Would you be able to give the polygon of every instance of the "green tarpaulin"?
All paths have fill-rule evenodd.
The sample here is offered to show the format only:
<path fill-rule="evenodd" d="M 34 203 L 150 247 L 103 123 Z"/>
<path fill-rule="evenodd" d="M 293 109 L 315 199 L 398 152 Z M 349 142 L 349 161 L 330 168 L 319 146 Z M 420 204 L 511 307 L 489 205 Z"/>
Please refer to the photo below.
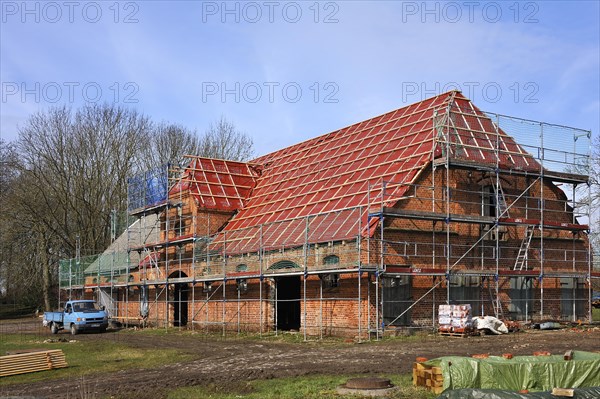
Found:
<path fill-rule="evenodd" d="M 562 355 L 542 356 L 518 356 L 511 359 L 493 356 L 483 359 L 453 356 L 432 359 L 424 364 L 431 366 L 436 366 L 442 368 L 444 389 L 478 388 L 517 391 L 525 389 L 531 391 L 549 391 L 556 387 L 568 388 L 595 387 L 600 386 L 600 354 L 590 352 L 574 351 L 572 360 L 564 360 Z"/>
<path fill-rule="evenodd" d="M 557 399 L 558 397 L 551 394 L 551 392 L 541 392 L 522 394 L 516 392 L 497 390 L 475 389 L 460 389 L 447 391 L 438 397 L 438 399 Z M 596 399 L 600 398 L 600 387 L 595 387 L 591 388 L 585 388 L 575 389 L 573 398 L 578 399 Z"/>

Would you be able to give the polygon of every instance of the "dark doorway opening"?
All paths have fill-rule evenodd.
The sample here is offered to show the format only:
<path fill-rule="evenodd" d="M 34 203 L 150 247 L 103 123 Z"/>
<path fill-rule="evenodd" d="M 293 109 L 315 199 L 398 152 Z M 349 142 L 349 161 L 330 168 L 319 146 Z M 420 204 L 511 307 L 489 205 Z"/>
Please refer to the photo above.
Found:
<path fill-rule="evenodd" d="M 510 316 L 516 320 L 528 320 L 533 312 L 534 299 L 533 282 L 533 278 L 531 277 L 518 276 L 518 277 L 510 277 L 510 294 L 511 302 L 509 305 Z"/>
<path fill-rule="evenodd" d="M 188 322 L 188 292 L 189 292 L 187 284 L 178 283 L 174 285 L 174 311 L 173 322 L 174 326 L 179 327 L 186 326 Z"/>
<path fill-rule="evenodd" d="M 560 278 L 561 290 L 561 314 L 563 319 L 575 321 L 580 317 L 586 317 L 586 296 L 585 281 L 581 278 Z"/>
<path fill-rule="evenodd" d="M 289 277 L 279 277 L 276 279 L 277 301 L 277 309 L 276 313 L 277 319 L 277 330 L 299 330 L 301 325 L 300 310 L 301 280 L 299 276 L 291 276 Z"/>
<path fill-rule="evenodd" d="M 383 318 L 385 325 L 402 326 L 407 326 L 411 324 L 411 311 L 409 310 L 400 317 L 399 316 L 408 309 L 409 306 L 413 304 L 412 297 L 412 281 L 411 276 L 396 276 L 394 277 L 385 277 L 382 279 L 383 289 Z"/>
<path fill-rule="evenodd" d="M 186 283 L 175 283 L 173 286 L 173 326 L 178 327 L 182 327 L 188 325 L 188 303 L 189 285 Z M 170 276 L 170 278 L 183 278 L 187 277 L 185 273 L 178 272 Z"/>

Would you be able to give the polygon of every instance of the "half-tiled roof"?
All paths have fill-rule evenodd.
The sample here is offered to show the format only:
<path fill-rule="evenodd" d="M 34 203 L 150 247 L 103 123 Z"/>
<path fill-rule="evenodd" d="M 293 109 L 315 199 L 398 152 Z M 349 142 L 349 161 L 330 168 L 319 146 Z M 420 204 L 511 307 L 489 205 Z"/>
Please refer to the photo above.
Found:
<path fill-rule="evenodd" d="M 260 169 L 250 163 L 199 157 L 193 157 L 176 184 L 171 189 L 169 195 L 173 196 L 180 191 L 189 191 L 195 198 L 199 208 L 226 211 L 235 211 L 243 208 L 245 200 L 249 197 L 252 190 L 260 173 Z"/>
<path fill-rule="evenodd" d="M 459 92 L 451 91 L 283 149 L 256 159 L 253 163 L 262 165 L 262 173 L 244 205 L 226 226 L 216 242 L 222 242 L 226 233 L 227 253 L 257 250 L 262 240 L 262 247 L 283 247 L 299 245 L 308 238 L 308 242 L 321 242 L 354 238 L 360 233 L 359 225 L 366 226 L 366 217 L 361 218 L 356 209 L 362 206 L 381 204 L 379 192 L 368 188 L 384 181 L 395 182 L 385 199 L 385 206 L 392 206 L 415 182 L 419 174 L 433 159 L 448 155 L 481 163 L 495 164 L 499 160 L 499 166 L 511 169 L 539 170 L 539 164 L 508 136 L 498 129 L 488 117 Z M 314 219 L 307 238 L 305 216 L 332 212 Z M 448 146 L 439 146 L 440 134 L 447 135 L 443 140 L 449 142 Z M 435 128 L 436 121 L 440 121 L 446 127 L 443 132 Z"/>

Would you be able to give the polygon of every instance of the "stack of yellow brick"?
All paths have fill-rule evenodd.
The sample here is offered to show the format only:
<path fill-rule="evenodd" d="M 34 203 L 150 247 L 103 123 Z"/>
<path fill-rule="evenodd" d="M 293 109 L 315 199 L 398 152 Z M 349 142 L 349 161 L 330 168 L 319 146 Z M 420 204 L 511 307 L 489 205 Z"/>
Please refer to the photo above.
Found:
<path fill-rule="evenodd" d="M 428 360 L 424 358 L 417 358 L 415 363 L 413 365 L 413 386 L 421 386 L 436 394 L 442 393 L 443 389 L 443 378 L 442 369 L 439 367 L 433 367 L 425 365 L 424 362 Z"/>

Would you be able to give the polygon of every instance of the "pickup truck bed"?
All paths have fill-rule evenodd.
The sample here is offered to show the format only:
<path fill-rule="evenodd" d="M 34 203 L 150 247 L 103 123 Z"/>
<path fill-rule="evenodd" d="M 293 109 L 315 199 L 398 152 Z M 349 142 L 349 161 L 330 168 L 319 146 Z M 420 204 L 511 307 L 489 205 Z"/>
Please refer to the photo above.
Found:
<path fill-rule="evenodd" d="M 44 320 L 48 322 L 57 322 L 62 323 L 63 321 L 63 313 L 61 312 L 44 312 Z"/>

